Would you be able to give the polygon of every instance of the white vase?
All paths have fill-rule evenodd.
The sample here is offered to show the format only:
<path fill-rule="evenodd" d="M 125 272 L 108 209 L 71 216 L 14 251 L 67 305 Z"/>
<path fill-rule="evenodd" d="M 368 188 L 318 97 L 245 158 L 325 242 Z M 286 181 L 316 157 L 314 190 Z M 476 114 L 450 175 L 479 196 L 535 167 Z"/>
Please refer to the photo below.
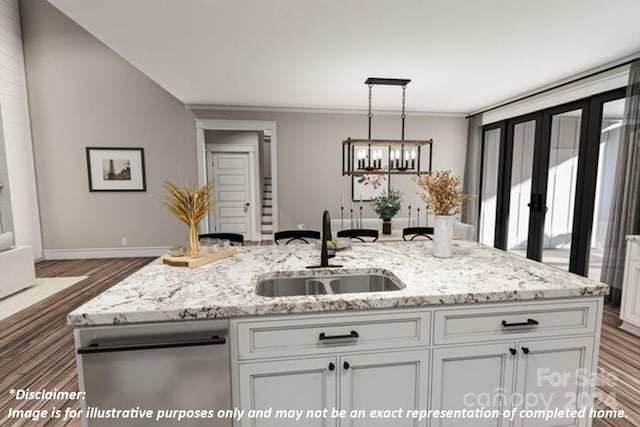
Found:
<path fill-rule="evenodd" d="M 433 255 L 439 258 L 448 258 L 452 256 L 453 252 L 453 237 L 455 217 L 454 215 L 436 215 L 434 223 L 434 232 Z"/>

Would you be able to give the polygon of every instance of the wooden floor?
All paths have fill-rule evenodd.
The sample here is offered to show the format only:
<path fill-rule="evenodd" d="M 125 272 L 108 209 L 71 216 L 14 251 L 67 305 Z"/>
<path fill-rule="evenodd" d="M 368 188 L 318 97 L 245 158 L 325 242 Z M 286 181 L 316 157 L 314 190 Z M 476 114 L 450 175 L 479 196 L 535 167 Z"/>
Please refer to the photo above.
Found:
<path fill-rule="evenodd" d="M 90 276 L 84 280 L 39 303 L 0 322 L 0 426 L 81 426 L 79 421 L 64 422 L 57 420 L 23 421 L 6 420 L 8 409 L 50 409 L 54 407 L 79 409 L 78 401 L 17 401 L 8 393 L 11 388 L 38 390 L 42 389 L 72 391 L 77 390 L 77 384 L 72 329 L 66 325 L 65 316 L 69 311 L 100 293 L 128 275 L 150 262 L 153 258 L 131 258 L 123 259 L 48 261 L 37 264 L 37 277 Z M 615 426 L 630 427 L 640 426 L 640 339 L 617 328 L 619 314 L 617 310 L 606 305 L 602 332 L 597 393 L 597 407 L 610 407 L 624 410 L 628 415 L 627 420 L 594 420 L 593 427 Z"/>
<path fill-rule="evenodd" d="M 42 389 L 72 391 L 78 389 L 76 375 L 74 347 L 72 328 L 66 325 L 66 314 L 76 307 L 107 289 L 117 282 L 150 262 L 154 258 L 132 258 L 126 259 L 81 260 L 63 261 L 47 261 L 36 264 L 36 275 L 40 277 L 87 276 L 88 278 L 0 322 L 0 426 L 81 426 L 80 421 L 62 422 L 60 420 L 30 421 L 7 420 L 8 408 L 19 409 L 46 409 L 71 407 L 75 409 L 79 409 L 79 402 L 47 401 L 16 401 L 7 391 L 12 388 L 21 389 L 30 388 L 33 392 Z"/>
<path fill-rule="evenodd" d="M 619 310 L 605 305 L 599 357 L 598 374 L 599 374 L 596 395 L 596 407 L 605 407 L 624 410 L 628 417 L 626 420 L 616 420 L 596 419 L 593 424 L 594 427 L 614 426 L 636 427 L 640 426 L 640 338 L 619 329 Z"/>

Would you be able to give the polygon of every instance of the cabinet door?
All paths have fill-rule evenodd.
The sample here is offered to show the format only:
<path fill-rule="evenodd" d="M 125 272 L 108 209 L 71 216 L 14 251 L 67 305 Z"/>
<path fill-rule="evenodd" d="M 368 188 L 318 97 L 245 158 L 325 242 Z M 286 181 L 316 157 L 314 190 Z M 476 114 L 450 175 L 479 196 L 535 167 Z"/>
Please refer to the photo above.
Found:
<path fill-rule="evenodd" d="M 629 260 L 625 271 L 624 284 L 622 293 L 621 318 L 626 322 L 628 322 L 637 327 L 640 327 L 640 261 L 634 260 Z"/>
<path fill-rule="evenodd" d="M 431 427 L 468 427 L 502 427 L 510 424 L 501 418 L 502 412 L 506 409 L 510 409 L 509 398 L 512 392 L 515 361 L 516 356 L 511 353 L 516 351 L 515 342 L 503 344 L 480 344 L 461 347 L 435 349 L 433 353 L 432 389 L 431 410 L 472 410 L 479 409 L 499 411 L 500 416 L 493 418 L 442 418 L 432 419 Z"/>
<path fill-rule="evenodd" d="M 271 417 L 250 419 L 244 417 L 240 424 L 243 427 L 282 427 L 298 425 L 313 427 L 332 427 L 336 425 L 336 421 L 328 418 L 306 418 L 306 410 L 322 410 L 326 408 L 330 411 L 336 407 L 337 379 L 338 370 L 335 357 L 321 357 L 317 358 L 248 363 L 239 365 L 239 389 L 240 409 L 247 411 L 253 409 L 267 410 L 272 407 L 274 412 Z M 274 413 L 278 410 L 303 410 L 303 416 L 297 422 L 295 418 L 276 418 Z"/>
<path fill-rule="evenodd" d="M 519 353 L 516 371 L 516 393 L 514 397 L 523 402 L 515 402 L 519 409 L 531 410 L 580 409 L 585 406 L 591 407 L 592 389 L 591 385 L 593 365 L 594 338 L 589 337 L 537 341 L 523 341 L 519 343 Z M 515 427 L 554 427 L 587 426 L 587 419 L 553 418 L 548 420 L 540 419 L 516 417 Z"/>
<path fill-rule="evenodd" d="M 425 410 L 427 403 L 427 384 L 429 353 L 427 349 L 421 350 L 344 355 L 339 358 L 340 380 L 340 408 L 350 414 L 352 410 L 359 410 L 365 417 L 350 417 L 340 420 L 340 427 L 383 427 L 426 426 L 426 420 L 408 419 L 405 411 L 414 410 Z M 372 410 L 398 410 L 403 409 L 403 418 L 376 418 L 370 416 Z"/>

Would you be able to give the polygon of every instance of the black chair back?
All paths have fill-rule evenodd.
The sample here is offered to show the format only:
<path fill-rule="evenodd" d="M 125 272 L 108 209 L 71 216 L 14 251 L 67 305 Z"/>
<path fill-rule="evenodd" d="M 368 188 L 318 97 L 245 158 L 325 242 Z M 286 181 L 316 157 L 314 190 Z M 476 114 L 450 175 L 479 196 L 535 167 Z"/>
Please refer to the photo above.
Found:
<path fill-rule="evenodd" d="M 277 245 L 281 244 L 278 242 L 282 240 L 289 239 L 283 244 L 287 245 L 291 242 L 296 240 L 301 241 L 308 244 L 310 242 L 306 239 L 321 239 L 321 235 L 319 231 L 309 230 L 287 230 L 285 231 L 281 231 L 274 233 L 274 243 Z"/>
<path fill-rule="evenodd" d="M 212 238 L 229 240 L 230 242 L 235 243 L 240 245 L 244 245 L 244 236 L 240 234 L 234 233 L 210 233 L 206 234 L 200 234 L 198 238 Z"/>
<path fill-rule="evenodd" d="M 365 238 L 373 238 L 369 242 L 374 242 L 378 239 L 379 235 L 379 231 L 375 229 L 350 229 L 346 230 L 341 230 L 337 232 L 337 237 L 346 237 L 359 240 L 362 242 L 366 242 Z"/>
<path fill-rule="evenodd" d="M 411 236 L 409 241 L 413 241 L 416 237 L 424 237 L 429 240 L 433 240 L 431 236 L 434 234 L 434 227 L 408 227 L 403 229 L 403 240 L 407 241 L 407 236 Z"/>

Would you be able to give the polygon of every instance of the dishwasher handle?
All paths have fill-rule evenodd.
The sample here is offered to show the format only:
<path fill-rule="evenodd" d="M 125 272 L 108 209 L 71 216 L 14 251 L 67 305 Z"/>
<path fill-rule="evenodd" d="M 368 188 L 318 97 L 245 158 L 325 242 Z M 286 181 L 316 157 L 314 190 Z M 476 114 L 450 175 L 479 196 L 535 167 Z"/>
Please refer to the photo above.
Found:
<path fill-rule="evenodd" d="M 84 354 L 103 353 L 129 351 L 161 349 L 198 346 L 215 345 L 222 345 L 226 343 L 226 338 L 217 336 L 214 336 L 208 339 L 174 341 L 151 343 L 119 345 L 104 345 L 102 346 L 97 343 L 92 344 L 86 347 L 81 347 L 77 349 L 77 354 Z"/>

